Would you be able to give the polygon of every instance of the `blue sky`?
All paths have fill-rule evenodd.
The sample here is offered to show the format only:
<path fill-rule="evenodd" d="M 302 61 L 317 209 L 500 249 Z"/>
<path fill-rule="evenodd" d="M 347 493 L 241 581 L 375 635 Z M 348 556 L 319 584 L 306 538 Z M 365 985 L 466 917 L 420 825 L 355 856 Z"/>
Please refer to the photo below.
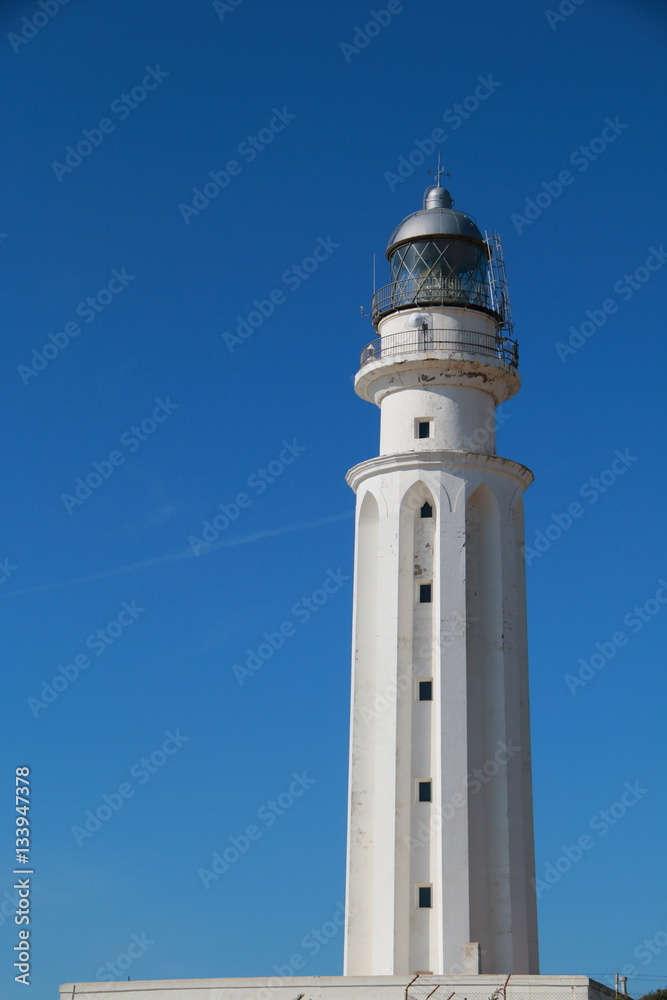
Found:
<path fill-rule="evenodd" d="M 665 219 L 664 62 L 667 18 L 657 3 L 589 0 L 549 16 L 541 2 L 393 3 L 381 29 L 358 33 L 385 4 L 242 1 L 228 8 L 202 0 L 74 0 L 62 6 L 7 0 L 0 10 L 4 164 L 0 249 L 4 263 L 2 598 L 4 779 L 10 790 L 19 764 L 32 767 L 34 848 L 32 1000 L 53 1000 L 59 983 L 113 978 L 118 956 L 136 955 L 116 979 L 273 975 L 299 956 L 302 975 L 341 973 L 342 935 L 337 925 L 344 888 L 353 495 L 343 480 L 347 468 L 377 453 L 378 415 L 351 391 L 359 351 L 374 335 L 358 306 L 370 303 L 373 252 L 382 284 L 386 239 L 403 216 L 418 208 L 439 148 L 457 206 L 503 234 L 524 388 L 506 407 L 498 451 L 533 468 L 537 478 L 526 497 L 532 706 L 538 876 L 565 868 L 582 836 L 592 843 L 539 895 L 542 971 L 605 975 L 633 965 L 629 988 L 637 996 L 667 980 L 664 736 L 666 608 L 655 596 L 667 574 L 664 525 L 664 360 Z M 13 977 L 11 789 L 5 811 L 0 920 L 3 996 L 23 996 Z M 234 843 L 239 856 L 213 880 L 198 873 Z M 82 833 L 87 813 L 107 805 L 98 829 Z M 331 594 L 321 606 L 310 598 L 328 580 Z M 407 170 L 420 144 L 434 154 Z"/>

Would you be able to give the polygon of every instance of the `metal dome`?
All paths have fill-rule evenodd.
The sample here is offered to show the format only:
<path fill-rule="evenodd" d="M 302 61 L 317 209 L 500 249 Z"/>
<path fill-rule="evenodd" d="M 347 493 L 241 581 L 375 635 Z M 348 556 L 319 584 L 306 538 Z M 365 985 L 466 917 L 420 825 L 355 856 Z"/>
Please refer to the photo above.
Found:
<path fill-rule="evenodd" d="M 424 208 L 406 217 L 395 230 L 390 237 L 385 256 L 389 258 L 395 247 L 402 243 L 431 237 L 458 236 L 483 242 L 483 236 L 471 216 L 453 209 L 454 202 L 446 189 L 436 185 L 427 189 L 424 198 Z"/>

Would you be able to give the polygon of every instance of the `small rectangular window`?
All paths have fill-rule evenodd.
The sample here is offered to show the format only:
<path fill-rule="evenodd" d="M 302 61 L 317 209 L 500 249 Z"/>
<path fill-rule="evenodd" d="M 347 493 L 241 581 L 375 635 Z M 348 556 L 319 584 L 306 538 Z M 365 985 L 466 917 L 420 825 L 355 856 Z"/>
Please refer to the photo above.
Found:
<path fill-rule="evenodd" d="M 418 904 L 419 908 L 428 908 L 432 907 L 432 886 L 418 886 Z"/>
<path fill-rule="evenodd" d="M 432 701 L 432 680 L 425 680 L 423 681 L 419 681 L 418 688 L 419 701 Z"/>
<path fill-rule="evenodd" d="M 418 438 L 423 439 L 430 437 L 430 421 L 426 420 L 427 421 L 418 421 Z"/>
<path fill-rule="evenodd" d="M 419 589 L 419 603 L 432 603 L 432 584 L 428 583 L 429 584 L 420 584 Z"/>
<path fill-rule="evenodd" d="M 426 781 L 418 781 L 418 802 L 432 802 L 431 780 Z"/>
<path fill-rule="evenodd" d="M 432 506 L 427 502 L 425 502 L 420 509 L 420 518 L 432 518 L 433 514 Z"/>

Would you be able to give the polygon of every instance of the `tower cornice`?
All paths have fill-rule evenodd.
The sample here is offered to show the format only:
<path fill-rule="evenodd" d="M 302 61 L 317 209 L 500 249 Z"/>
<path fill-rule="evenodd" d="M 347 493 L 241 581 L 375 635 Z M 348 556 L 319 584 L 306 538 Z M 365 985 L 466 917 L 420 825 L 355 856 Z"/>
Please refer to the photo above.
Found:
<path fill-rule="evenodd" d="M 449 350 L 427 354 L 423 351 L 401 351 L 391 356 L 365 361 L 355 379 L 355 391 L 361 398 L 379 405 L 387 394 L 407 387 L 418 386 L 457 385 L 477 389 L 486 393 L 492 397 L 497 406 L 519 392 L 520 380 L 517 370 L 500 359 L 481 359 L 473 353 L 455 352 Z"/>
<path fill-rule="evenodd" d="M 533 473 L 525 466 L 512 460 L 498 456 L 459 451 L 416 451 L 377 457 L 358 464 L 347 472 L 346 481 L 355 493 L 365 480 L 380 474 L 398 471 L 411 471 L 418 469 L 428 472 L 436 470 L 448 469 L 459 471 L 463 468 L 492 469 L 517 481 L 526 489 L 534 481 Z"/>

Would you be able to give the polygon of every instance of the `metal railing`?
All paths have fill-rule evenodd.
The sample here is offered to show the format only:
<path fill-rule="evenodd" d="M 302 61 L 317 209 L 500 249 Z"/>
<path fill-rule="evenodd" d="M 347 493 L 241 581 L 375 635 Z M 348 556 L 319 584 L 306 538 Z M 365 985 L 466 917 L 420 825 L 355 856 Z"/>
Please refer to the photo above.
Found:
<path fill-rule="evenodd" d="M 428 276 L 423 278 L 413 277 L 392 282 L 378 289 L 372 297 L 372 314 L 374 321 L 389 311 L 420 305 L 449 305 L 454 304 L 473 305 L 497 312 L 490 283 L 469 278 Z"/>
<path fill-rule="evenodd" d="M 493 310 L 502 317 L 502 325 L 507 335 L 512 336 L 513 326 L 509 292 L 505 269 L 504 253 L 500 234 L 494 230 L 490 230 L 485 233 L 485 241 L 489 249 L 489 265 L 488 270 Z"/>
<path fill-rule="evenodd" d="M 362 350 L 360 362 L 361 366 L 370 362 L 401 354 L 406 354 L 439 352 L 477 354 L 498 359 L 513 368 L 518 368 L 518 342 L 512 339 L 474 331 L 454 329 L 428 329 L 420 328 L 386 335 L 373 341 Z"/>

